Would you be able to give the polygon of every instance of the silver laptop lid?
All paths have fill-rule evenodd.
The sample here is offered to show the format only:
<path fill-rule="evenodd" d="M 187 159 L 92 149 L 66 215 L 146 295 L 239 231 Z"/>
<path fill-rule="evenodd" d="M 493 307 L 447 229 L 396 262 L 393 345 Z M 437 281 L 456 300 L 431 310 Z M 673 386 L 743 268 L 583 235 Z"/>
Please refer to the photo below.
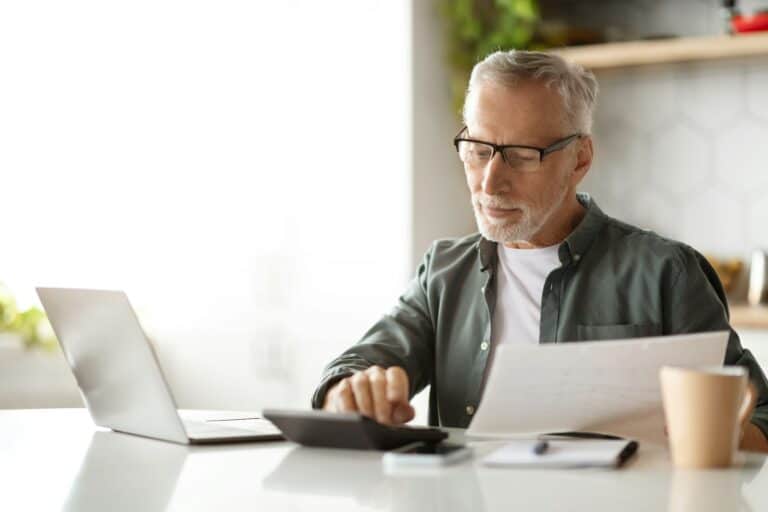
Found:
<path fill-rule="evenodd" d="M 95 423 L 114 430 L 177 442 L 186 443 L 188 439 L 171 394 L 154 353 L 125 294 L 121 291 L 52 288 L 37 288 L 37 292 Z"/>

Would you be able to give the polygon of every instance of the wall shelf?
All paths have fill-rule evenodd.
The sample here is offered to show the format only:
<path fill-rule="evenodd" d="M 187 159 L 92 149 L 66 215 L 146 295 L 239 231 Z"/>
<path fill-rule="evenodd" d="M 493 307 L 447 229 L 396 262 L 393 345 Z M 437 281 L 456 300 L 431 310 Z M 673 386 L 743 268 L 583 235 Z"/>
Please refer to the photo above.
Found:
<path fill-rule="evenodd" d="M 612 43 L 564 48 L 552 51 L 568 59 L 594 70 L 646 65 L 722 59 L 764 55 L 768 56 L 768 32 L 725 36 L 693 37 Z"/>

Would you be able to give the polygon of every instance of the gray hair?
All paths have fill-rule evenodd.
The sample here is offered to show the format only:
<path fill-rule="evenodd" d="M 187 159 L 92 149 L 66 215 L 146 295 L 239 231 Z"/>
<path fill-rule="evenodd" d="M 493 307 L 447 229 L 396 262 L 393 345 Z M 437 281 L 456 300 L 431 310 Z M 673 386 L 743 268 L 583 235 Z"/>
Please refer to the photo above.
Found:
<path fill-rule="evenodd" d="M 541 80 L 549 88 L 559 93 L 562 98 L 567 117 L 575 129 L 585 134 L 591 133 L 594 112 L 598 91 L 598 84 L 594 74 L 578 64 L 570 62 L 555 54 L 533 51 L 511 50 L 494 52 L 478 63 L 473 68 L 466 93 L 467 97 L 481 84 L 490 82 L 511 87 L 521 80 Z M 465 101 L 463 116 L 467 120 L 467 102 Z"/>

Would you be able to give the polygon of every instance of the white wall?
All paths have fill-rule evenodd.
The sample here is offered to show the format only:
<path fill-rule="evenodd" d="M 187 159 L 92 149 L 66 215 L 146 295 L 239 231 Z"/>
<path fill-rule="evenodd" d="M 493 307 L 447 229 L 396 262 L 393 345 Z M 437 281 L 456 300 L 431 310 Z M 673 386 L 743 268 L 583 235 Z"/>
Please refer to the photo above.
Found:
<path fill-rule="evenodd" d="M 452 101 L 445 55 L 445 36 L 438 10 L 439 0 L 413 0 L 412 46 L 413 50 L 412 80 L 413 94 L 413 173 L 412 262 L 415 267 L 434 239 L 464 235 L 476 231 L 469 194 L 464 177 L 463 168 L 452 145 L 453 138 L 461 127 L 458 112 L 452 112 Z"/>
<path fill-rule="evenodd" d="M 704 252 L 723 257 L 747 257 L 753 248 L 768 248 L 768 158 L 760 151 L 768 137 L 768 102 L 764 93 L 768 86 L 768 58 L 751 58 L 624 69 L 598 73 L 601 90 L 595 125 L 596 160 L 582 188 L 593 193 L 607 212 L 670 237 L 684 241 Z"/>

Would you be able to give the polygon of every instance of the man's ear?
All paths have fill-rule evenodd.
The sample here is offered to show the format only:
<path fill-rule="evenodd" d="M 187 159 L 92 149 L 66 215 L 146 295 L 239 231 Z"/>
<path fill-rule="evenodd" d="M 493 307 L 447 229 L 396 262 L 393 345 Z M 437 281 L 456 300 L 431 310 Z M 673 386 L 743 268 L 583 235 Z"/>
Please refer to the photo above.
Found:
<path fill-rule="evenodd" d="M 593 158 L 593 141 L 591 135 L 586 135 L 578 141 L 578 148 L 576 154 L 576 165 L 571 171 L 571 175 L 572 183 L 574 186 L 580 183 L 585 177 L 591 166 Z"/>

